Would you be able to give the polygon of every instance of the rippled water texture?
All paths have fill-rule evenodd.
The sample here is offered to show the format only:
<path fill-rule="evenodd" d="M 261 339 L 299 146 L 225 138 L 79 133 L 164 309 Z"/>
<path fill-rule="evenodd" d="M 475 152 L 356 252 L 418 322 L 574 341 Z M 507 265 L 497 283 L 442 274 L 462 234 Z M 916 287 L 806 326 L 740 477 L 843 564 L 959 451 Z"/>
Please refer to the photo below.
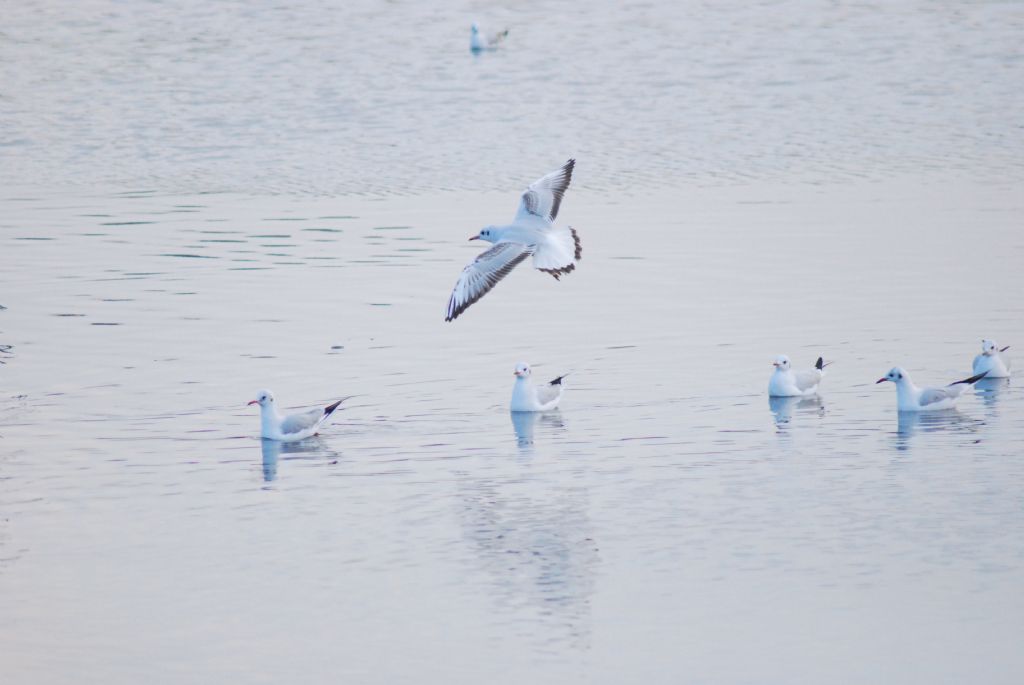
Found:
<path fill-rule="evenodd" d="M 813 183 L 881 179 L 897 174 L 998 179 L 1019 174 L 1023 150 L 1019 111 L 1024 110 L 1023 11 L 1018 2 L 955 3 L 909 2 L 836 6 L 810 2 L 754 2 L 620 3 L 586 11 L 573 2 L 451 4 L 440 10 L 432 3 L 318 2 L 270 7 L 228 2 L 110 3 L 87 0 L 77 3 L 12 3 L 5 9 L 0 61 L 4 185 L 30 180 L 96 186 L 252 193 L 399 194 L 516 188 L 542 168 L 575 155 L 586 161 L 588 185 L 608 190 L 775 179 Z M 493 28 L 510 27 L 506 49 L 474 58 L 468 53 L 468 26 L 474 17 Z"/>
<path fill-rule="evenodd" d="M 983 336 L 1024 351 L 1024 196 L 1022 9 L 1017 3 L 821 6 L 814 3 L 641 5 L 583 9 L 570 3 L 448 5 L 352 3 L 298 8 L 234 4 L 80 3 L 6 7 L 0 38 L 0 645 L 3 683 L 882 683 L 1019 683 L 1024 672 L 1024 399 L 1016 380 L 981 382 L 949 413 L 898 416 L 894 388 L 873 382 L 897 363 L 926 385 L 967 377 Z M 559 282 L 521 267 L 452 325 L 443 322 L 447 296 L 462 266 L 481 249 L 465 239 L 484 225 L 510 220 L 520 187 L 574 155 L 579 165 L 559 218 L 579 229 L 585 251 L 579 269 Z M 260 442 L 253 396 L 266 386 L 289 408 L 356 394 L 315 439 L 291 446 Z M 508 413 L 513 368 L 524 359 L 542 380 L 571 371 L 561 411 L 535 416 Z M 768 400 L 770 361 L 781 352 L 799 366 L 834 359 L 818 400 Z M 503 50 L 474 57 L 467 48 L 471 20 L 511 30 Z"/>

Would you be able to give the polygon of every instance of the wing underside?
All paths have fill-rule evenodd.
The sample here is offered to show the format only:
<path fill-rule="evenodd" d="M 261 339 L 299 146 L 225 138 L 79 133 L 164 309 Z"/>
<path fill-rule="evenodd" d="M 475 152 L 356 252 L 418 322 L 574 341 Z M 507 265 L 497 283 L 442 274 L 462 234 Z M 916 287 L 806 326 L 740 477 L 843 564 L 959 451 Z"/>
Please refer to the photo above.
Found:
<path fill-rule="evenodd" d="M 450 297 L 446 314 L 446 321 L 452 321 L 489 291 L 521 262 L 533 252 L 531 247 L 517 243 L 507 242 L 499 242 L 478 256 L 475 260 L 465 267 L 456 284 Z"/>

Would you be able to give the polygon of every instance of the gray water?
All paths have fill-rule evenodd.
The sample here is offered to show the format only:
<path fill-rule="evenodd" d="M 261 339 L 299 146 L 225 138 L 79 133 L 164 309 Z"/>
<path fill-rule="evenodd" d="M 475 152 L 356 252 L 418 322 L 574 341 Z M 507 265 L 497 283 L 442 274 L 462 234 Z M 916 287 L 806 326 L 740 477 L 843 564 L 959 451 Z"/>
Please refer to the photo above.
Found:
<path fill-rule="evenodd" d="M 873 383 L 896 363 L 927 384 L 966 377 L 982 336 L 1023 347 L 1022 284 L 1024 11 L 1018 3 L 860 5 L 847 7 L 798 2 L 581 7 L 566 3 L 412 5 L 85 4 L 6 7 L 0 54 L 0 345 L 0 493 L 0 677 L 10 683 L 407 682 L 1018 683 L 1024 673 L 1024 451 L 1024 398 L 1014 381 L 981 383 L 950 413 L 898 416 L 892 386 Z M 448 294 L 462 266 L 481 249 L 464 238 L 512 215 L 521 186 L 575 155 L 579 166 L 560 215 L 584 240 L 581 267 L 560 282 L 521 267 L 453 324 L 442 322 Z M 250 398 L 267 386 L 290 408 L 356 395 L 315 440 L 295 445 L 262 444 Z M 528 418 L 508 414 L 513 365 L 525 359 L 542 379 L 571 371 L 561 411 Z M 818 401 L 768 402 L 766 383 L 776 353 L 808 366 L 820 354 L 833 361 Z M 504 50 L 475 57 L 466 49 L 470 20 L 512 28 Z"/>

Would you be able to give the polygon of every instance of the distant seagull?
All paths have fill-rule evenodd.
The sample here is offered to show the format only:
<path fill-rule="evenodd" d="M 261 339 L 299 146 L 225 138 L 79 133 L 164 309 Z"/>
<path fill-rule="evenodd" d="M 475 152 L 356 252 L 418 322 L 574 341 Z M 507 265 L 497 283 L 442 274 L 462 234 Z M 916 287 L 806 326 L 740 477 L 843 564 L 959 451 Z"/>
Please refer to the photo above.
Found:
<path fill-rule="evenodd" d="M 564 389 L 563 379 L 569 374 L 564 374 L 543 385 L 534 385 L 530 379 L 531 370 L 528 364 L 521 362 L 516 365 L 514 373 L 516 377 L 511 402 L 511 412 L 539 412 L 548 411 L 556 408 L 562 396 Z"/>
<path fill-rule="evenodd" d="M 941 410 L 953 408 L 957 399 L 966 388 L 985 377 L 987 373 L 981 373 L 966 379 L 955 382 L 941 388 L 919 388 L 915 385 L 906 371 L 899 367 L 893 367 L 886 376 L 878 380 L 875 384 L 890 381 L 896 384 L 898 407 L 898 411 L 928 411 Z"/>
<path fill-rule="evenodd" d="M 553 224 L 557 216 L 563 196 L 571 181 L 575 160 L 570 158 L 560 169 L 545 176 L 531 184 L 523 193 L 513 224 L 486 227 L 468 240 L 484 240 L 495 245 L 482 253 L 464 269 L 455 286 L 447 306 L 446 321 L 452 321 L 489 291 L 517 265 L 532 255 L 534 268 L 552 275 L 556 280 L 575 269 L 577 260 L 581 260 L 582 250 L 578 235 L 572 227 L 555 228 Z"/>
<path fill-rule="evenodd" d="M 973 373 L 986 373 L 986 378 L 1010 378 L 1011 359 L 1005 353 L 1009 346 L 1004 347 L 1000 349 L 994 340 L 984 339 L 982 343 L 982 353 L 973 359 Z"/>
<path fill-rule="evenodd" d="M 508 29 L 494 34 L 485 34 L 476 22 L 473 22 L 471 26 L 471 40 L 470 45 L 471 51 L 476 52 L 487 50 L 494 50 L 507 36 L 509 32 Z"/>
<path fill-rule="evenodd" d="M 276 408 L 274 395 L 268 390 L 262 390 L 257 394 L 257 399 L 250 401 L 248 405 L 259 404 L 261 412 L 261 438 L 287 442 L 292 442 L 302 440 L 315 435 L 321 425 L 337 408 L 344 401 L 351 398 L 346 397 L 325 407 L 283 416 L 279 414 Z"/>
<path fill-rule="evenodd" d="M 818 358 L 813 368 L 796 371 L 792 370 L 790 359 L 785 355 L 778 355 L 773 363 L 775 370 L 770 378 L 769 387 L 769 397 L 807 397 L 815 395 L 818 387 L 824 375 L 824 367 L 827 366 L 822 357 Z"/>

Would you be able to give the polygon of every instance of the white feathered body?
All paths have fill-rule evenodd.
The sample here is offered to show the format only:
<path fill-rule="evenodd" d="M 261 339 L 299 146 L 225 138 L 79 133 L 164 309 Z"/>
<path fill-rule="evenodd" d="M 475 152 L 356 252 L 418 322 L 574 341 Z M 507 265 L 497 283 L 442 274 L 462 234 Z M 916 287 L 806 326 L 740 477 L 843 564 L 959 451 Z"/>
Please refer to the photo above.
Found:
<path fill-rule="evenodd" d="M 796 371 L 789 369 L 776 368 L 770 379 L 769 386 L 769 397 L 809 397 L 816 394 L 819 385 L 824 375 L 823 371 L 815 368 Z"/>
<path fill-rule="evenodd" d="M 286 442 L 292 442 L 301 440 L 314 436 L 326 417 L 324 410 L 319 408 L 290 415 L 280 415 L 273 406 L 266 409 L 261 409 L 261 434 L 263 438 Z"/>
<path fill-rule="evenodd" d="M 478 24 L 473 23 L 471 27 L 471 36 L 470 49 L 475 52 L 486 50 L 494 50 L 505 38 L 509 32 L 507 29 L 496 33 L 487 33 L 480 28 Z"/>
<path fill-rule="evenodd" d="M 562 396 L 564 389 L 564 383 L 561 377 L 555 382 L 537 386 L 527 377 L 518 377 L 514 384 L 510 407 L 512 412 L 533 412 L 548 411 L 556 408 Z"/>
<path fill-rule="evenodd" d="M 1010 377 L 1011 361 L 1007 352 L 995 351 L 990 354 L 980 354 L 975 357 L 973 361 L 973 374 L 986 373 L 986 378 L 1006 378 Z"/>
<path fill-rule="evenodd" d="M 940 411 L 954 408 L 957 399 L 969 385 L 965 384 L 952 385 L 941 388 L 919 388 L 906 376 L 902 381 L 895 383 L 897 391 L 897 402 L 899 411 Z"/>
<path fill-rule="evenodd" d="M 561 270 L 570 270 L 574 267 L 576 239 L 569 227 L 556 227 L 550 222 L 543 219 L 527 220 L 520 223 L 494 227 L 497 238 L 496 242 L 509 242 L 528 246 L 531 250 L 533 266 L 540 271 L 557 272 Z"/>

